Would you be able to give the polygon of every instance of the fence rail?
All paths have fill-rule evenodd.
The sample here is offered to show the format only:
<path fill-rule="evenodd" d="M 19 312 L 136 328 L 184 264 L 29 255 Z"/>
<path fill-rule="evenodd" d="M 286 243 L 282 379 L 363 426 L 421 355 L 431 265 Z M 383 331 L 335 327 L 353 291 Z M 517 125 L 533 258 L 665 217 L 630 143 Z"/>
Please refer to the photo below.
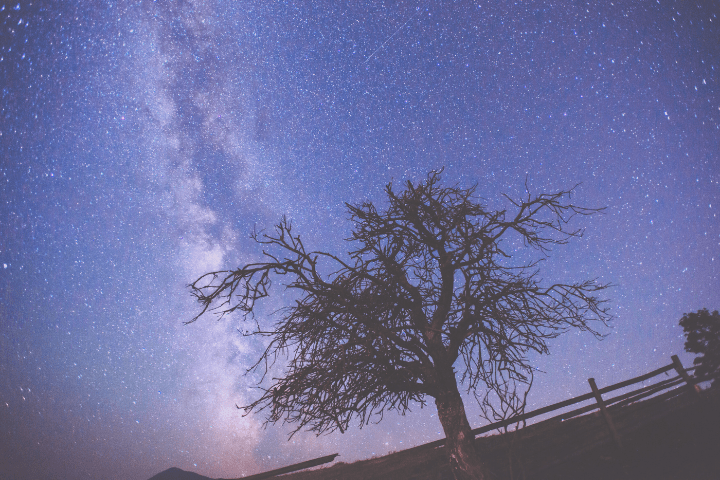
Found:
<path fill-rule="evenodd" d="M 594 379 L 588 379 L 591 389 L 589 393 L 575 397 L 488 425 L 473 429 L 472 433 L 476 436 L 514 424 L 518 424 L 532 418 L 589 400 L 595 399 L 595 403 L 562 413 L 543 421 L 550 421 L 567 420 L 598 409 L 602 412 L 613 439 L 617 445 L 621 448 L 621 441 L 612 419 L 612 413 L 609 409 L 615 410 L 620 407 L 654 395 L 667 390 L 655 398 L 664 397 L 668 398 L 680 394 L 683 389 L 673 388 L 684 383 L 686 387 L 695 393 L 699 393 L 698 383 L 714 378 L 710 376 L 699 378 L 690 376 L 688 372 L 693 372 L 695 367 L 685 369 L 677 356 L 672 355 L 672 363 L 642 375 L 602 388 L 597 388 Z M 301 470 L 333 461 L 339 454 L 333 454 L 274 470 L 246 477 L 241 480 L 259 480 Z M 608 399 L 603 399 L 602 395 L 648 380 L 674 369 L 678 375 Z M 410 448 L 406 452 L 440 447 L 444 445 L 446 440 L 443 439 Z"/>
<path fill-rule="evenodd" d="M 288 473 L 297 471 L 328 463 L 334 460 L 339 454 L 335 452 L 335 454 L 325 456 L 284 467 L 249 476 L 233 480 L 258 480 L 265 479 Z"/>
<path fill-rule="evenodd" d="M 579 403 L 589 400 L 596 399 L 596 393 L 600 396 L 607 393 L 645 381 L 672 370 L 676 371 L 678 375 L 649 386 L 644 387 L 603 401 L 604 406 L 616 406 L 628 404 L 671 388 L 683 383 L 697 392 L 696 384 L 711 378 L 703 378 L 699 379 L 689 376 L 688 372 L 694 371 L 695 367 L 685 369 L 676 355 L 671 356 L 673 363 L 644 374 L 597 390 L 550 405 L 543 407 L 539 409 L 474 429 L 471 432 L 476 436 L 504 427 L 526 421 L 526 420 Z M 584 413 L 599 409 L 599 403 L 593 404 L 560 414 L 547 420 L 566 420 Z M 446 440 L 441 439 L 436 441 L 427 443 L 413 448 L 414 449 L 436 448 L 444 445 Z"/>

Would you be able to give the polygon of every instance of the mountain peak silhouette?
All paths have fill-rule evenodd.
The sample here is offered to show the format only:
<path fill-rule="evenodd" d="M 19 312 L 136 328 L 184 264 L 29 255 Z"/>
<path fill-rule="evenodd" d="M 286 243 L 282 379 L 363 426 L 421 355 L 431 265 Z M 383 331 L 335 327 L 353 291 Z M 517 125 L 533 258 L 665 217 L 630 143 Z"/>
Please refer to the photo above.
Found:
<path fill-rule="evenodd" d="M 207 477 L 203 476 L 193 472 L 188 472 L 176 467 L 172 467 L 157 474 L 148 480 L 214 480 Z"/>

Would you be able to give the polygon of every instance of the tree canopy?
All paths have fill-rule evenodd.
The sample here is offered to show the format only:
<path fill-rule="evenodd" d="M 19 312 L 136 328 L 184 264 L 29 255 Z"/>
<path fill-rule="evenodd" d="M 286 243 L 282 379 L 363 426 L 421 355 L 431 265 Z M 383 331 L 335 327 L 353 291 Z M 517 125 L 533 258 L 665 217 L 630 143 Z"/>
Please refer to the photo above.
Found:
<path fill-rule="evenodd" d="M 679 323 L 686 335 L 685 350 L 692 353 L 702 354 L 694 359 L 694 364 L 698 366 L 695 371 L 695 376 L 700 377 L 720 374 L 720 314 L 717 310 L 711 313 L 705 308 L 698 311 L 684 314 Z M 716 377 L 710 386 L 716 388 L 720 387 L 720 383 Z"/>
<path fill-rule="evenodd" d="M 248 411 L 266 411 L 268 422 L 284 421 L 320 434 L 335 430 L 346 431 L 355 417 L 361 425 L 380 420 L 386 410 L 406 411 L 413 401 L 424 406 L 427 395 L 434 398 L 446 435 L 457 478 L 484 478 L 472 465 L 473 443 L 457 383 L 474 392 L 481 387 L 499 392 L 506 391 L 508 382 L 528 382 L 531 371 L 529 352 L 548 353 L 548 340 L 572 328 L 600 336 L 593 323 L 605 324 L 611 317 L 598 294 L 609 286 L 591 279 L 569 284 L 544 282 L 538 268 L 552 247 L 582 236 L 582 230 L 567 226 L 573 217 L 597 214 L 601 209 L 580 207 L 569 202 L 574 189 L 526 196 L 516 201 L 506 196 L 510 209 L 492 210 L 475 193 L 477 187 L 441 186 L 440 173 L 433 171 L 418 185 L 408 181 L 403 191 L 395 192 L 392 183 L 386 186 L 387 206 L 380 211 L 373 203 L 346 204 L 353 227 L 347 255 L 342 258 L 324 251 L 308 249 L 285 216 L 272 232 L 254 231 L 251 238 L 263 246 L 264 260 L 232 270 L 210 272 L 197 279 L 189 288 L 203 308 L 193 321 L 210 310 L 222 316 L 234 312 L 252 316 L 258 301 L 269 295 L 274 279 L 284 279 L 284 287 L 299 293 L 294 303 L 281 310 L 271 329 L 256 328 L 251 334 L 270 337 L 269 345 L 253 368 L 265 368 L 279 359 L 287 362 L 282 376 L 271 379 L 257 400 L 243 407 Z M 540 253 L 535 260 L 520 262 L 513 251 L 524 246 Z"/>

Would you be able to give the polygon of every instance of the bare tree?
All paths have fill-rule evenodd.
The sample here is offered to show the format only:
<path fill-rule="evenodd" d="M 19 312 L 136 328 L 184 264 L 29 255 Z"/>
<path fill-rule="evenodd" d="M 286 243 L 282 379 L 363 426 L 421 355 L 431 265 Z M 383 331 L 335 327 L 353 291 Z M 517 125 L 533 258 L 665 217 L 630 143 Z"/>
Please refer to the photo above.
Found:
<path fill-rule="evenodd" d="M 480 387 L 495 388 L 500 377 L 526 383 L 530 377 L 529 352 L 548 353 L 547 341 L 572 328 L 600 335 L 591 325 L 596 321 L 603 325 L 611 317 L 596 294 L 609 286 L 595 281 L 545 284 L 539 276 L 539 264 L 552 246 L 566 243 L 583 232 L 567 228 L 571 217 L 595 214 L 600 210 L 575 206 L 568 201 L 574 189 L 513 200 L 506 196 L 512 210 L 491 211 L 475 193 L 476 188 L 441 187 L 440 172 L 433 171 L 417 186 L 408 181 L 403 192 L 395 193 L 392 183 L 386 186 L 388 205 L 380 212 L 371 202 L 347 206 L 354 229 L 349 240 L 353 248 L 344 259 L 323 251 L 309 251 L 284 217 L 272 233 L 254 232 L 252 238 L 264 247 L 265 260 L 233 270 L 206 273 L 189 286 L 203 309 L 191 322 L 211 310 L 221 316 L 237 311 L 252 316 L 258 300 L 268 296 L 273 278 L 285 278 L 285 287 L 298 293 L 295 303 L 280 311 L 278 321 L 266 331 L 257 323 L 251 335 L 268 336 L 270 344 L 252 369 L 265 368 L 279 359 L 287 363 L 282 377 L 270 379 L 271 386 L 261 388 L 262 396 L 242 409 L 267 412 L 267 422 L 284 421 L 319 434 L 336 430 L 346 431 L 354 417 L 360 426 L 380 420 L 386 410 L 406 411 L 413 401 L 425 406 L 426 396 L 433 397 L 445 435 L 450 464 L 456 479 L 488 478 L 472 435 L 458 385 L 473 391 Z M 511 249 L 523 246 L 538 251 L 540 259 L 520 263 L 503 241 L 514 238 Z"/>

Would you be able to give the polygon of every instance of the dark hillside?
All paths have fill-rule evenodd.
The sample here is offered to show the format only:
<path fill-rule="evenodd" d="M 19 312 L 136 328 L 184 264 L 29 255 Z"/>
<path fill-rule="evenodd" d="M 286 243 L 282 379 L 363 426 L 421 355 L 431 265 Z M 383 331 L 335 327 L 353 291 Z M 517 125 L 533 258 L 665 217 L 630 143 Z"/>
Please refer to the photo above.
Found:
<path fill-rule="evenodd" d="M 623 443 L 623 450 L 617 449 L 600 412 L 573 418 L 567 421 L 547 420 L 506 435 L 496 435 L 477 438 L 477 445 L 497 479 L 549 480 L 554 479 L 650 479 L 654 480 L 717 479 L 720 466 L 720 395 L 704 392 L 703 402 L 686 392 L 669 399 L 657 398 L 609 409 Z M 294 473 L 281 477 L 285 480 L 437 480 L 450 478 L 442 447 L 432 449 L 417 447 L 382 457 L 348 464 L 339 463 L 329 468 Z"/>
<path fill-rule="evenodd" d="M 567 420 L 549 419 L 508 434 L 480 437 L 475 441 L 495 479 L 520 480 L 614 480 L 619 479 L 646 480 L 715 480 L 720 477 L 720 391 L 704 391 L 701 398 L 684 389 L 677 389 L 669 398 L 661 396 L 624 406 L 610 406 L 609 410 L 624 447 L 618 450 L 599 411 Z M 380 457 L 348 464 L 339 462 L 331 467 L 293 473 L 274 478 L 292 480 L 450 480 L 444 449 L 421 446 Z M 203 476 L 172 467 L 149 480 L 210 480 Z"/>
<path fill-rule="evenodd" d="M 203 476 L 193 472 L 185 471 L 176 467 L 172 467 L 168 469 L 153 476 L 148 480 L 213 480 L 208 477 Z"/>

